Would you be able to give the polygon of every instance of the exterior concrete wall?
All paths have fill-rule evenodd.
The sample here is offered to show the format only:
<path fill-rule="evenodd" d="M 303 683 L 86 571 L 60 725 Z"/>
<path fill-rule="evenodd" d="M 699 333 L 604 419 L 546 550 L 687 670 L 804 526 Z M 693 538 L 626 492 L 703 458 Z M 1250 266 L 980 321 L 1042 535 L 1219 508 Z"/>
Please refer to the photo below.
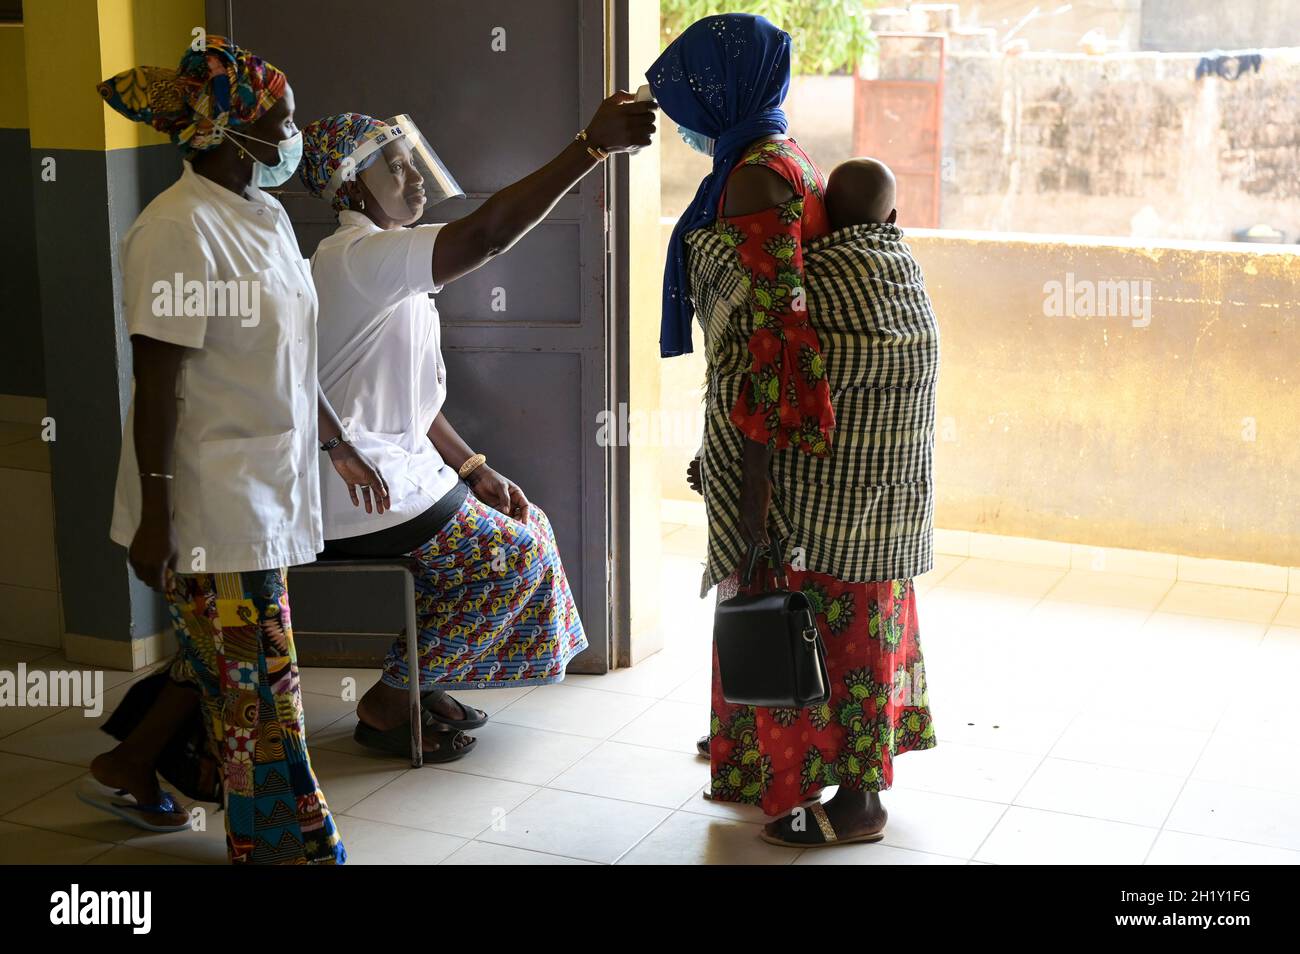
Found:
<path fill-rule="evenodd" d="M 1142 49 L 1173 51 L 1230 50 L 1269 46 L 1300 46 L 1300 13 L 1294 0 L 1254 0 L 1225 4 L 1224 0 L 1141 0 L 1140 41 Z"/>
<path fill-rule="evenodd" d="M 1288 243 L 1300 237 L 1300 49 L 1264 50 L 1261 72 L 1230 81 L 1218 78 L 1194 79 L 1200 54 L 1026 54 L 1016 57 L 973 53 L 950 55 L 945 80 L 941 225 L 945 228 L 1230 241 L 1236 231 L 1264 223 L 1282 231 Z M 852 154 L 853 78 L 798 76 L 785 105 L 793 134 L 827 172 Z M 711 166 L 708 159 L 688 150 L 669 123 L 662 142 L 664 215 L 678 216 Z"/>
<path fill-rule="evenodd" d="M 1011 57 L 972 54 L 949 57 L 945 91 L 943 147 L 945 162 L 942 221 L 944 228 L 1007 230 L 1230 241 L 1235 230 L 1265 223 L 1282 230 L 1290 242 L 1300 236 L 1300 104 L 1295 92 L 1300 80 L 1300 49 L 1264 50 L 1261 72 L 1230 80 L 1194 77 L 1200 54 L 1116 54 L 1104 56 L 1033 54 Z"/>
<path fill-rule="evenodd" d="M 993 29 L 1000 40 L 1023 22 L 1013 38 L 1026 41 L 1032 50 L 1076 52 L 1080 37 L 1092 30 L 1102 30 L 1114 49 L 1137 49 L 1143 0 L 1074 0 L 1070 3 L 1044 3 L 1039 0 L 961 0 L 959 21 L 961 29 Z M 872 12 L 873 28 L 877 30 L 923 32 L 943 28 L 942 20 L 929 12 L 937 5 L 919 3 L 908 5 L 900 3 L 880 7 Z M 1036 8 L 1040 14 L 1025 20 Z"/>
<path fill-rule="evenodd" d="M 1286 247 L 1118 243 L 1108 241 L 917 231 L 907 237 L 925 272 L 943 336 L 936 448 L 936 524 L 941 527 L 1105 546 L 1292 566 L 1300 565 L 1300 443 L 1295 439 L 1300 410 L 1300 306 L 1296 285 L 1300 256 Z M 1117 280 L 1150 282 L 1149 325 L 1136 313 L 1111 317 L 1051 317 L 1045 313 L 1045 284 L 1054 280 L 1074 287 Z M 663 362 L 663 403 L 666 411 L 684 414 L 698 405 L 704 365 L 699 354 Z M 682 474 L 694 448 L 664 450 L 664 496 L 693 499 Z"/>
<path fill-rule="evenodd" d="M 1038 0 L 961 0 L 957 3 L 882 4 L 871 12 L 873 29 L 911 32 L 944 29 L 952 19 L 945 8 L 958 6 L 961 29 L 991 28 L 1000 39 L 1023 21 L 1014 38 L 1026 41 L 1032 51 L 1077 52 L 1079 37 L 1095 29 L 1105 33 L 1110 50 L 1200 51 L 1300 45 L 1300 21 L 1295 0 L 1139 0 L 1074 0 L 1070 3 L 1043 3 Z M 1025 21 L 1035 8 L 1039 14 Z"/>
<path fill-rule="evenodd" d="M 933 232 L 909 237 L 923 266 L 944 337 L 936 457 L 936 520 L 942 527 L 1290 566 L 1300 561 L 1300 511 L 1293 505 L 1300 487 L 1300 445 L 1295 438 L 1300 409 L 1300 307 L 1295 282 L 1300 256 L 1284 247 L 1256 253 L 1239 247 L 1084 243 L 1030 237 L 973 237 Z M 1083 318 L 1049 317 L 1044 313 L 1044 284 L 1073 281 L 1150 281 L 1150 324 L 1135 327 L 1136 317 Z"/>

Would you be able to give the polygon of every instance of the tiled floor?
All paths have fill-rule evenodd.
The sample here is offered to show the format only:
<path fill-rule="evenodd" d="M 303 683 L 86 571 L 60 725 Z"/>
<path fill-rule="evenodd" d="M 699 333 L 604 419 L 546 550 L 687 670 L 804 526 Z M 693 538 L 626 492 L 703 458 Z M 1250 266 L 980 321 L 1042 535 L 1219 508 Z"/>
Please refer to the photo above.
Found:
<path fill-rule="evenodd" d="M 42 427 L 35 423 L 20 423 L 0 420 L 0 525 L 5 528 L 5 545 L 0 545 L 0 615 L 6 636 L 18 641 L 56 647 L 60 644 L 62 630 L 50 465 L 50 444 L 42 439 Z M 22 545 L 8 545 L 10 541 L 22 541 Z"/>
<path fill-rule="evenodd" d="M 409 770 L 401 761 L 374 757 L 352 743 L 353 705 L 340 697 L 346 676 L 367 687 L 374 671 L 304 670 L 304 695 L 313 759 L 354 863 L 747 863 L 763 864 L 1300 863 L 1300 697 L 1300 596 L 947 556 L 918 583 L 922 639 L 940 746 L 899 758 L 886 838 L 881 844 L 799 852 L 766 845 L 757 838 L 760 814 L 703 801 L 708 767 L 693 756 L 693 740 L 706 728 L 711 600 L 697 600 L 699 531 L 679 526 L 666 534 L 665 592 L 685 595 L 665 601 L 667 649 L 633 669 L 600 677 L 572 676 L 560 687 L 476 692 L 472 700 L 493 715 L 474 754 L 450 766 Z M 207 831 L 161 836 L 138 832 L 80 804 L 73 788 L 107 738 L 77 711 L 0 709 L 0 862 L 175 863 L 224 861 L 220 814 Z M 0 668 L 24 661 L 58 668 L 60 660 L 40 649 L 0 644 Z M 111 708 L 130 677 L 109 673 L 107 706 Z"/>

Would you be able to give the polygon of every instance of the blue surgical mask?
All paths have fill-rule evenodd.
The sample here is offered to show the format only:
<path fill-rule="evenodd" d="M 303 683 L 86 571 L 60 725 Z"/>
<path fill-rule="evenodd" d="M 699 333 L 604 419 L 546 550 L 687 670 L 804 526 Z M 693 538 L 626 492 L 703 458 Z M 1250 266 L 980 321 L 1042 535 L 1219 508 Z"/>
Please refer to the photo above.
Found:
<path fill-rule="evenodd" d="M 280 160 L 273 166 L 266 165 L 254 157 L 256 172 L 254 184 L 259 188 L 273 188 L 281 185 L 290 179 L 300 164 L 304 149 L 303 133 L 299 130 L 291 137 L 275 144 Z M 225 131 L 242 138 L 269 145 L 269 142 L 227 129 Z"/>
<path fill-rule="evenodd" d="M 707 156 L 713 156 L 716 142 L 714 138 L 703 135 L 678 124 L 677 129 L 684 142 L 693 149 Z"/>

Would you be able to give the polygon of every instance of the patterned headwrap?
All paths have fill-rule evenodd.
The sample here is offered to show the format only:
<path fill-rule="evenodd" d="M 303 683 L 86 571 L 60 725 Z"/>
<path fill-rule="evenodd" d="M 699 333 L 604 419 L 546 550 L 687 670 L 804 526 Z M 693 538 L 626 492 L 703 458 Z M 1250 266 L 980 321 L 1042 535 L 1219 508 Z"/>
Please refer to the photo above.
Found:
<path fill-rule="evenodd" d="M 177 69 L 143 66 L 124 71 L 97 85 L 97 89 L 110 107 L 133 121 L 150 124 L 156 130 L 168 134 L 185 155 L 217 147 L 227 126 L 236 128 L 255 122 L 283 97 L 288 82 L 284 73 L 269 63 L 220 36 L 210 35 L 204 50 L 187 49 Z"/>
<path fill-rule="evenodd" d="M 761 16 L 745 14 L 723 14 L 698 20 L 679 35 L 646 72 L 648 82 L 665 115 L 685 128 L 716 140 L 712 170 L 704 176 L 690 205 L 681 214 L 670 239 L 663 285 L 660 340 L 661 358 L 690 353 L 693 310 L 685 254 L 685 233 L 714 223 L 726 180 L 747 147 L 755 140 L 787 131 L 787 119 L 780 107 L 787 94 L 791 75 L 791 37 Z"/>
<path fill-rule="evenodd" d="M 333 176 L 345 159 L 370 135 L 376 131 L 388 128 L 386 123 L 364 114 L 349 112 L 314 120 L 304 128 L 304 155 L 299 170 L 299 177 L 308 190 L 316 197 L 322 197 Z M 333 197 L 331 203 L 335 211 L 351 208 L 348 196 L 340 189 Z"/>

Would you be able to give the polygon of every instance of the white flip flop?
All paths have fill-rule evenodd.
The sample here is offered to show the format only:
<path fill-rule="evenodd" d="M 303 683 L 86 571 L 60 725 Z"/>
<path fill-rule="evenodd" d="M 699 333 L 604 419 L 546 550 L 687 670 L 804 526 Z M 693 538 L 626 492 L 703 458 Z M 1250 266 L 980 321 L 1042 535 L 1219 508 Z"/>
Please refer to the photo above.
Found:
<path fill-rule="evenodd" d="M 161 825 L 148 820 L 147 815 L 185 812 L 171 794 L 163 790 L 158 805 L 142 806 L 127 791 L 104 785 L 93 778 L 85 778 L 77 787 L 76 794 L 79 800 L 100 810 L 109 813 L 135 827 L 151 832 L 170 833 L 190 829 L 190 821 L 187 813 L 185 822 L 179 825 Z"/>

